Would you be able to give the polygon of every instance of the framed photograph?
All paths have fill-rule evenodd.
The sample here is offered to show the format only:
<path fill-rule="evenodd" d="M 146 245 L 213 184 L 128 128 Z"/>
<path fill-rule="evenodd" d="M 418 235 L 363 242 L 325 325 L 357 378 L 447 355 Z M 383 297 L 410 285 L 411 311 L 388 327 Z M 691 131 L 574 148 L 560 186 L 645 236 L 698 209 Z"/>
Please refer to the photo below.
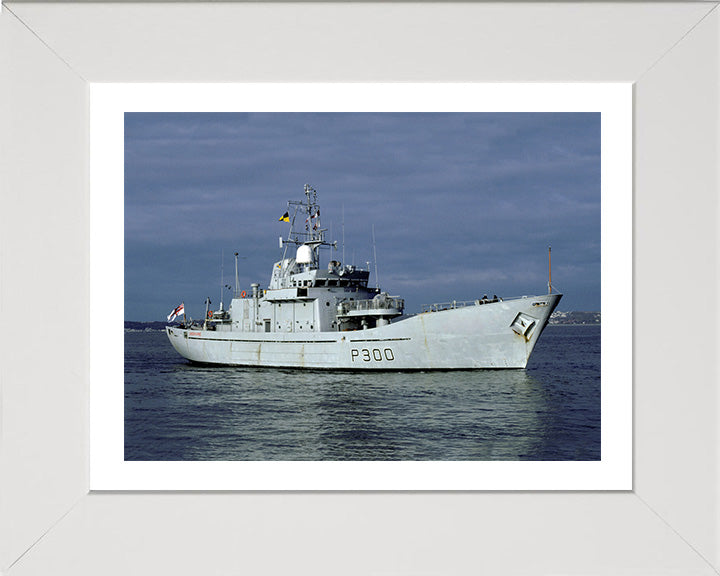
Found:
<path fill-rule="evenodd" d="M 464 572 L 477 565 L 476 542 L 482 542 L 482 569 L 496 573 L 715 574 L 718 568 L 716 391 L 712 359 L 717 348 L 711 298 L 698 314 L 678 313 L 671 306 L 717 290 L 716 194 L 718 14 L 714 3 L 613 4 L 312 5 L 234 4 L 191 5 L 53 4 L 9 3 L 0 13 L 3 81 L 13 88 L 3 93 L 3 197 L 2 305 L 45 303 L 45 333 L 56 333 L 39 358 L 36 337 L 20 338 L 16 328 L 3 334 L 3 493 L 1 567 L 10 574 L 133 572 L 259 570 L 272 573 L 301 572 L 414 573 Z M 628 361 L 602 369 L 602 378 L 616 370 L 618 378 L 601 384 L 601 460 L 580 461 L 392 460 L 261 461 L 127 460 L 123 421 L 123 327 L 124 289 L 122 193 L 126 138 L 126 113 L 368 114 L 597 113 L 599 106 L 579 106 L 580 92 L 616 88 L 625 121 L 632 90 L 632 202 L 624 179 L 608 191 L 619 202 L 609 214 L 603 188 L 601 226 L 625 238 L 620 247 L 602 246 L 602 360 L 614 350 Z M 575 104 L 553 97 L 526 107 L 496 82 L 532 82 L 537 93 L 577 89 Z M 394 108 L 367 91 L 353 108 L 342 91 L 389 83 L 400 96 Z M 207 82 L 218 82 L 234 102 L 207 102 Z M 481 89 L 506 91 L 497 108 L 478 105 Z M 601 158 L 627 158 L 624 140 L 607 152 L 604 131 Z M 212 268 L 234 279 L 234 265 L 215 253 Z M 634 331 L 606 337 L 612 314 Z M 91 131 L 101 107 L 111 114 L 107 131 Z M 290 103 L 282 88 L 304 89 L 312 99 Z M 606 264 L 633 267 L 632 279 L 607 271 Z M 367 551 L 352 567 L 346 563 L 359 540 Z M 444 100 L 465 90 L 469 99 L 450 107 Z M 627 371 L 632 364 L 632 399 L 627 396 Z M 330 551 L 318 561 L 318 536 Z M 116 159 L 98 171 L 98 155 Z M 297 552 L 288 556 L 273 553 L 280 545 Z M 99 253 L 108 268 L 95 273 Z M 180 304 L 174 294 L 164 315 Z M 427 101 L 417 95 L 418 86 L 427 87 Z M 602 172 L 603 187 L 615 174 Z M 620 430 L 617 443 L 605 433 Z M 186 492 L 146 493 L 177 488 Z M 632 242 L 624 237 L 632 221 Z"/>
<path fill-rule="evenodd" d="M 91 399 L 91 489 L 631 489 L 631 298 L 608 289 L 615 284 L 631 285 L 631 85 L 291 85 L 94 86 L 91 93 L 91 221 Z M 583 343 L 566 361 L 560 349 L 526 370 L 529 357 L 564 291 L 569 292 L 570 310 L 591 310 L 609 309 L 602 328 L 548 328 L 545 339 Z M 387 235 L 406 255 L 392 256 L 383 277 L 409 292 L 403 299 L 380 289 L 376 245 L 355 255 L 361 233 Z M 159 320 L 179 304 L 184 319 L 153 335 L 149 324 L 130 324 L 122 342 L 106 328 L 122 326 L 121 308 L 107 309 L 107 300 L 125 302 L 124 320 Z M 287 178 L 311 173 L 329 184 L 325 197 L 306 184 L 303 203 L 285 203 L 276 188 L 293 189 Z M 567 290 L 552 287 L 550 242 L 576 260 L 556 269 L 570 271 Z M 173 290 L 172 279 L 200 292 L 151 313 L 148 303 Z M 516 279 L 468 297 L 492 274 Z M 268 188 L 259 172 L 264 165 L 285 177 Z M 538 289 L 535 296 L 507 293 L 513 285 L 530 288 L 531 275 Z M 238 252 L 238 268 L 222 259 L 221 238 L 228 238 L 227 254 Z M 262 253 L 273 272 L 269 284 L 260 276 Z M 354 381 L 376 398 L 344 391 Z M 358 242 L 343 251 L 342 229 Z M 227 384 L 227 398 L 212 383 L 217 377 Z M 503 409 L 502 396 L 511 389 L 516 399 Z M 355 421 L 347 412 L 356 403 L 364 405 Z M 437 294 L 436 303 L 422 302 L 423 292 Z M 194 270 L 205 270 L 212 280 L 196 278 Z M 374 306 L 382 298 L 390 302 L 386 310 Z M 458 253 L 454 268 L 441 265 Z M 449 284 L 466 297 L 446 293 Z M 388 393 L 385 409 L 376 401 Z M 222 461 L 225 478 L 213 464 Z M 535 261 L 521 253 L 536 251 Z"/>

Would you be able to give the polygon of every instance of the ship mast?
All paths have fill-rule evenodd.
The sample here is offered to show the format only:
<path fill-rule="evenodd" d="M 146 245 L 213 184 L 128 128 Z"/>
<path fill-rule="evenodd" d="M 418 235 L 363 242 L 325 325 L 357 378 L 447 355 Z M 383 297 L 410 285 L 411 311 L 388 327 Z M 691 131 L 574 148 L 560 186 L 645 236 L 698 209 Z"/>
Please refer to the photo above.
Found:
<path fill-rule="evenodd" d="M 235 284 L 234 297 L 237 297 L 238 293 L 239 282 L 238 279 L 238 257 L 239 253 L 235 251 L 234 255 L 235 259 Z"/>
<path fill-rule="evenodd" d="M 220 295 L 220 311 L 223 311 L 224 289 L 225 289 L 224 280 L 224 249 L 221 249 L 221 272 Z"/>
<path fill-rule="evenodd" d="M 281 239 L 281 243 L 285 245 L 285 251 L 283 255 L 284 261 L 288 244 L 303 245 L 307 245 L 312 248 L 313 258 L 313 267 L 319 267 L 319 249 L 321 246 L 332 247 L 337 247 L 337 242 L 331 243 L 325 241 L 325 233 L 328 230 L 321 227 L 320 208 L 317 199 L 317 192 L 310 185 L 306 184 L 304 188 L 304 192 L 306 197 L 306 201 L 289 201 L 288 206 L 294 206 L 294 213 L 289 234 L 287 239 Z M 298 231 L 294 229 L 295 220 L 298 213 L 306 215 L 304 232 Z"/>
<path fill-rule="evenodd" d="M 205 317 L 203 325 L 203 330 L 207 330 L 207 323 L 209 312 L 209 307 L 211 303 L 211 301 L 209 297 L 207 297 L 205 303 L 206 304 Z"/>
<path fill-rule="evenodd" d="M 377 267 L 376 243 L 375 240 L 375 227 L 373 223 L 372 228 L 373 253 L 376 288 L 379 290 L 379 281 Z"/>
<path fill-rule="evenodd" d="M 551 246 L 549 246 L 548 249 L 548 259 L 549 271 L 548 290 L 548 294 L 552 293 L 552 285 L 551 264 Z"/>

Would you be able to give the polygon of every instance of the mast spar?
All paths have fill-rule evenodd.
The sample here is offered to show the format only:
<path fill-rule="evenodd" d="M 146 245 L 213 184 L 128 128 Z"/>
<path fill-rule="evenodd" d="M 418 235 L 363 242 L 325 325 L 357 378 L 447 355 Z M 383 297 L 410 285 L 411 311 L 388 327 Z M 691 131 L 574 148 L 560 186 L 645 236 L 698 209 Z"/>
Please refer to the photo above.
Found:
<path fill-rule="evenodd" d="M 377 267 L 376 243 L 375 240 L 375 227 L 373 223 L 372 228 L 373 253 L 376 288 L 379 290 L 379 281 Z"/>
<path fill-rule="evenodd" d="M 221 251 L 221 272 L 220 295 L 220 311 L 224 310 L 223 309 L 224 283 L 224 247 Z"/>

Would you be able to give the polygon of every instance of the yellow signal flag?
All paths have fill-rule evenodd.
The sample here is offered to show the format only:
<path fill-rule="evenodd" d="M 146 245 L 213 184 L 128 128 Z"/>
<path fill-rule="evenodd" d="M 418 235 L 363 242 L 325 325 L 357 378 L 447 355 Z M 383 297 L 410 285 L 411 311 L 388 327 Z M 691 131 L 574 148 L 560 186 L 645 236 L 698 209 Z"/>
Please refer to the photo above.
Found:
<path fill-rule="evenodd" d="M 286 211 L 279 219 L 279 221 L 289 222 L 290 221 L 289 216 L 289 212 Z"/>

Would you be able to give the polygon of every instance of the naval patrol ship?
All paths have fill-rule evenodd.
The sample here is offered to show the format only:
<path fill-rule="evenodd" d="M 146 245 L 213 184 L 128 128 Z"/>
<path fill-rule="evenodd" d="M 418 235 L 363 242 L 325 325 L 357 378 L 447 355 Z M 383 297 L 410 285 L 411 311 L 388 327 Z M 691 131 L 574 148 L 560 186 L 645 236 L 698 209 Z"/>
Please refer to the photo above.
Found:
<path fill-rule="evenodd" d="M 211 310 L 207 299 L 205 317 L 201 322 L 185 321 L 184 304 L 175 309 L 168 320 L 182 313 L 184 322 L 166 327 L 168 337 L 176 351 L 195 364 L 354 370 L 523 369 L 562 294 L 553 293 L 550 280 L 547 294 L 512 298 L 485 297 L 469 302 L 451 302 L 426 306 L 420 314 L 404 316 L 404 300 L 368 285 L 370 271 L 330 259 L 326 267 L 321 266 L 320 249 L 338 246 L 326 240 L 326 231 L 320 224 L 320 208 L 315 190 L 306 184 L 304 201 L 288 201 L 288 211 L 279 219 L 291 223 L 287 239 L 280 238 L 280 247 L 284 249 L 283 258 L 274 264 L 267 288 L 252 283 L 249 292 L 237 290 L 237 253 L 236 258 L 236 291 L 228 309 Z"/>

